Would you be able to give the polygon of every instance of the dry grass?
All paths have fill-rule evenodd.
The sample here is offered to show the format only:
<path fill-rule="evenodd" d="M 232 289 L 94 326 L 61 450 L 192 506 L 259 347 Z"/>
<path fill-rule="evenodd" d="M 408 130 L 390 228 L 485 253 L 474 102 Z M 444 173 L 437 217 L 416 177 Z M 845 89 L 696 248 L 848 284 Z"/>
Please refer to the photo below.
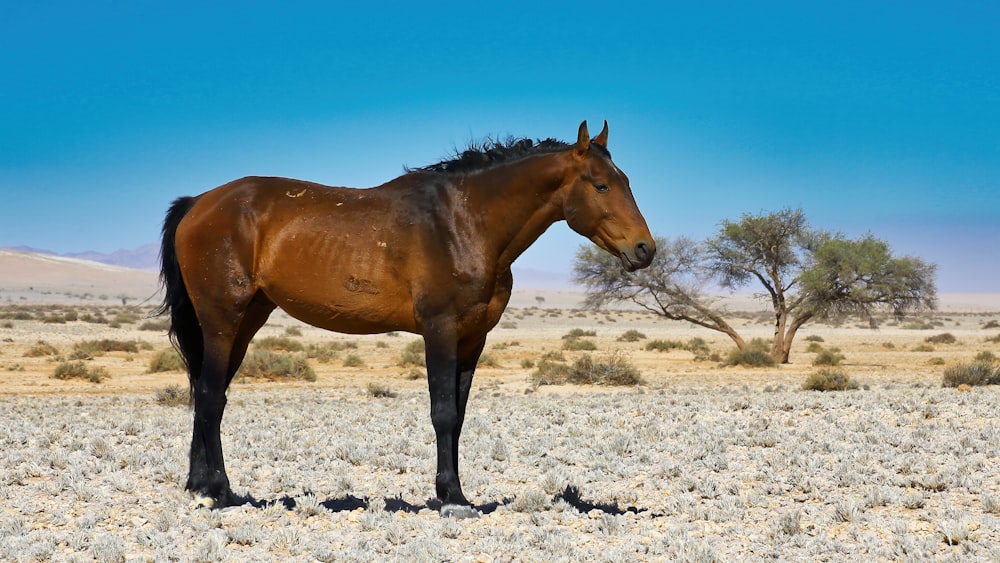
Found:
<path fill-rule="evenodd" d="M 0 372 L 5 377 L 0 418 L 0 500 L 10 509 L 0 516 L 0 560 L 357 560 L 386 559 L 432 561 L 512 555 L 526 560 L 721 561 L 738 560 L 996 560 L 1000 554 L 1000 485 L 995 484 L 1000 447 L 996 410 L 1000 387 L 941 388 L 946 369 L 994 361 L 999 349 L 981 315 L 920 318 L 910 328 L 886 323 L 876 336 L 854 325 L 810 325 L 810 336 L 794 344 L 790 364 L 750 369 L 700 361 L 697 357 L 730 352 L 733 344 L 720 335 L 638 313 L 511 309 L 504 318 L 518 328 L 493 332 L 487 345 L 492 368 L 478 371 L 461 442 L 465 492 L 487 512 L 479 520 L 460 523 L 440 520 L 433 502 L 434 448 L 421 350 L 418 363 L 399 368 L 410 338 L 338 336 L 308 328 L 288 332 L 295 322 L 279 315 L 261 331 L 259 340 L 277 336 L 304 345 L 298 355 L 316 379 L 239 379 L 231 389 L 222 435 L 234 488 L 270 505 L 215 512 L 196 508 L 184 491 L 191 420 L 184 372 L 145 373 L 147 365 L 168 346 L 166 337 L 133 324 L 96 323 L 85 319 L 115 319 L 125 309 L 87 305 L 73 322 L 44 323 L 46 316 L 66 316 L 67 307 L 0 309 L 11 326 L 0 326 Z M 842 350 L 857 390 L 845 393 L 804 392 L 802 383 L 817 371 L 806 348 L 813 342 Z M 51 376 L 79 342 L 136 342 L 137 351 L 105 352 L 79 364 L 110 375 L 99 386 L 77 377 L 58 381 Z M 602 364 L 616 348 L 642 377 L 641 384 L 597 385 L 570 383 L 571 369 Z M 563 337 L 576 329 L 602 352 L 561 351 Z M 746 334 L 765 338 L 771 328 L 755 313 L 745 315 Z M 537 385 L 532 374 L 546 366 L 566 374 L 558 384 Z M 331 356 L 359 355 L 366 365 L 349 368 L 311 353 L 321 349 Z M 666 353 L 644 349 L 650 339 L 684 343 Z M 944 326 L 956 338 L 954 343 L 925 343 Z M 55 350 L 38 356 L 24 355 L 41 339 Z M 630 329 L 645 339 L 618 339 Z M 933 355 L 914 351 L 921 346 L 938 349 Z"/>

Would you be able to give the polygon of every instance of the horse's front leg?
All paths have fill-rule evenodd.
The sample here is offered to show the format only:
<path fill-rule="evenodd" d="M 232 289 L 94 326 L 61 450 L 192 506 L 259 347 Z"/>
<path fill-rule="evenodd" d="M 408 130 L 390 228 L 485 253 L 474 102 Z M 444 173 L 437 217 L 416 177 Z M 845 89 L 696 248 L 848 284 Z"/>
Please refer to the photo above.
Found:
<path fill-rule="evenodd" d="M 463 386 L 458 375 L 457 346 L 456 339 L 428 334 L 425 338 L 426 358 L 431 407 L 431 418 L 437 440 L 437 472 L 435 482 L 438 499 L 442 502 L 441 512 L 444 517 L 465 518 L 478 516 L 478 512 L 473 508 L 462 492 L 457 467 L 458 443 L 465 403 L 468 396 L 468 386 Z M 471 384 L 471 373 L 468 380 Z"/>

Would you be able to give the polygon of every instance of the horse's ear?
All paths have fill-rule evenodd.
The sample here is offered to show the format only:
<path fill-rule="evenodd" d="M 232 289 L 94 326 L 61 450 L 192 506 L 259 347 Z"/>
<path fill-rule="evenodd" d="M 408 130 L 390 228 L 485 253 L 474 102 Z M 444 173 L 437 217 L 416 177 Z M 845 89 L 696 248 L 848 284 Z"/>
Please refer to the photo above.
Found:
<path fill-rule="evenodd" d="M 593 143 L 600 146 L 605 149 L 607 148 L 608 128 L 608 124 L 605 119 L 602 131 L 593 139 Z"/>
<path fill-rule="evenodd" d="M 591 141 L 590 140 L 589 133 L 586 120 L 584 120 L 579 127 L 578 138 L 575 148 L 576 152 L 581 155 L 587 152 Z"/>

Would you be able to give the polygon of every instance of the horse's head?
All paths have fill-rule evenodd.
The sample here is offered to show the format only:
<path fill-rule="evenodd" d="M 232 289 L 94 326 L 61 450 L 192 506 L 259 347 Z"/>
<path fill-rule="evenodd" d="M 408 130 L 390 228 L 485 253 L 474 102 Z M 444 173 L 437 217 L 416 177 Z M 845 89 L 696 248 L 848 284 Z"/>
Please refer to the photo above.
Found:
<path fill-rule="evenodd" d="M 644 219 L 637 206 L 630 188 L 628 177 L 612 161 L 607 149 L 608 126 L 606 120 L 600 134 L 591 140 L 585 120 L 580 126 L 576 145 L 569 151 L 572 162 L 572 171 L 567 177 L 567 185 L 563 186 L 564 193 L 563 210 L 567 222 L 574 231 L 591 240 L 600 247 L 620 259 L 623 267 L 630 272 L 646 267 L 651 263 L 655 252 L 655 244 Z"/>

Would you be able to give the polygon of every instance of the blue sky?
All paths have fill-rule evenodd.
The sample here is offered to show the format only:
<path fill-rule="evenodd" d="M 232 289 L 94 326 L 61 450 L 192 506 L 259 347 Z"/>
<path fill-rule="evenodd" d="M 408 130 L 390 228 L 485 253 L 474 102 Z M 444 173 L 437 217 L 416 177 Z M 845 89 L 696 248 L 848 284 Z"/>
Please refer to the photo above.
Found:
<path fill-rule="evenodd" d="M 155 241 L 168 202 L 250 174 L 288 176 L 338 185 L 374 186 L 400 174 L 403 166 L 429 164 L 486 135 L 573 138 L 580 120 L 611 123 L 609 145 L 617 164 L 630 175 L 636 197 L 654 233 L 701 238 L 715 234 L 721 220 L 789 206 L 802 208 L 814 226 L 857 236 L 871 231 L 902 254 L 912 254 L 939 264 L 939 290 L 946 292 L 1000 292 L 1000 43 L 1000 5 L 990 2 L 588 2 L 420 3 L 408 6 L 395 2 L 171 3 L 75 2 L 7 3 L 0 18 L 0 246 L 27 245 L 62 252 L 132 248 Z M 516 266 L 566 274 L 581 238 L 559 223 L 519 260 Z"/>

